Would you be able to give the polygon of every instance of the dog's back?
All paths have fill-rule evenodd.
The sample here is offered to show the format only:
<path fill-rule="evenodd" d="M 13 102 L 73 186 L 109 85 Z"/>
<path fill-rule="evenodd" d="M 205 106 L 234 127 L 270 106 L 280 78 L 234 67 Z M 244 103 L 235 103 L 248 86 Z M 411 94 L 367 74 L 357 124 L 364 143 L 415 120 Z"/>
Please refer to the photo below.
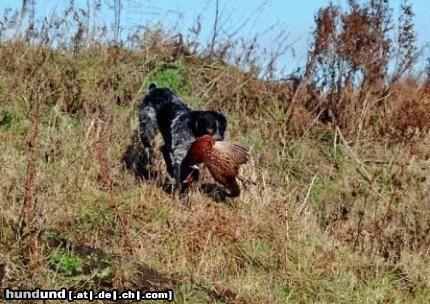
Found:
<path fill-rule="evenodd" d="M 141 127 L 145 129 L 152 128 L 158 128 L 164 139 L 170 136 L 172 123 L 181 113 L 188 113 L 192 110 L 185 104 L 168 88 L 158 88 L 152 83 L 149 88 L 148 92 L 143 101 L 140 108 L 140 119 Z M 156 125 L 153 124 L 156 120 Z"/>

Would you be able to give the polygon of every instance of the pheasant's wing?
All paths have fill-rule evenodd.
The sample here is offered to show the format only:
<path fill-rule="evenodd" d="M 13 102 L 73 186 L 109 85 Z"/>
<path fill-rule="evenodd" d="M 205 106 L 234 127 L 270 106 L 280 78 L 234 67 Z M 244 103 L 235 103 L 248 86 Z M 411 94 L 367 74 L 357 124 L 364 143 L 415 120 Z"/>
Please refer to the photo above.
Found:
<path fill-rule="evenodd" d="M 226 143 L 218 146 L 218 148 L 214 147 L 212 151 L 207 156 L 204 162 L 208 168 L 213 178 L 219 183 L 229 189 L 229 196 L 234 197 L 240 195 L 240 189 L 237 183 L 236 178 L 240 164 L 245 163 L 248 159 L 248 154 L 246 149 L 239 145 Z"/>
<path fill-rule="evenodd" d="M 221 141 L 216 141 L 214 145 L 213 149 L 219 152 L 224 154 L 238 165 L 246 163 L 249 159 L 249 154 L 248 149 L 238 144 L 234 143 L 227 142 Z"/>
<path fill-rule="evenodd" d="M 236 180 L 236 176 L 238 172 L 238 165 L 227 156 L 224 154 L 219 154 L 217 158 L 210 161 L 205 162 L 212 176 L 217 182 L 221 184 L 229 190 L 228 196 L 232 197 L 236 197 L 240 195 L 240 189 L 238 184 Z"/>
<path fill-rule="evenodd" d="M 215 180 L 216 181 L 224 186 L 227 185 L 227 180 L 226 176 L 225 176 L 222 168 L 216 164 L 212 163 L 205 163 L 210 173 Z"/>
<path fill-rule="evenodd" d="M 228 155 L 215 150 L 210 155 L 204 162 L 214 179 L 220 183 L 226 186 L 228 185 L 230 181 L 229 177 L 235 177 L 238 173 L 238 169 L 239 165 Z"/>

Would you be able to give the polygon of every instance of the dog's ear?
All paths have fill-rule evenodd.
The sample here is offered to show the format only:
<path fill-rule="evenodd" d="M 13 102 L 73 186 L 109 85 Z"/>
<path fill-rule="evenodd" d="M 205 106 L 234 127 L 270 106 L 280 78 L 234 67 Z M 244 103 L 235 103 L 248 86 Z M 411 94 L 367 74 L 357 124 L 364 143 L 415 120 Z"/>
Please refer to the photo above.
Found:
<path fill-rule="evenodd" d="M 202 126 L 203 122 L 202 117 L 202 113 L 199 111 L 194 111 L 192 114 L 192 119 L 193 129 L 196 133 L 200 128 L 204 127 Z"/>
<path fill-rule="evenodd" d="M 223 125 L 224 126 L 224 130 L 227 125 L 227 121 L 226 117 L 222 114 L 221 113 L 217 113 L 220 121 Z"/>
<path fill-rule="evenodd" d="M 191 115 L 191 128 L 193 132 L 194 136 L 198 137 L 205 134 L 206 125 L 207 123 L 207 119 L 203 111 L 193 111 Z"/>
<path fill-rule="evenodd" d="M 227 121 L 226 117 L 222 114 L 218 112 L 213 112 L 213 114 L 218 122 L 219 133 L 220 131 L 221 135 L 223 135 L 226 129 L 227 125 Z"/>
<path fill-rule="evenodd" d="M 155 83 L 151 83 L 149 86 L 148 90 L 151 90 L 156 88 L 156 84 Z"/>

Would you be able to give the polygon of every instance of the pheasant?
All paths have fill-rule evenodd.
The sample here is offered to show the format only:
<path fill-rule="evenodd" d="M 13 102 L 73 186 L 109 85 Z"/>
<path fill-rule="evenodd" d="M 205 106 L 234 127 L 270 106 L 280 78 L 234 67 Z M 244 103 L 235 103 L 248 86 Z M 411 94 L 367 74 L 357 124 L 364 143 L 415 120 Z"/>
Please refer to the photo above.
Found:
<path fill-rule="evenodd" d="M 248 150 L 244 147 L 238 144 L 222 141 L 216 141 L 211 135 L 205 135 L 196 139 L 189 148 L 186 158 L 186 163 L 194 169 L 198 169 L 197 165 L 202 163 L 207 166 L 213 178 L 219 183 L 226 187 L 229 191 L 229 196 L 234 197 L 238 196 L 240 193 L 240 189 L 236 179 L 238 172 L 239 166 L 247 162 L 249 158 Z M 193 174 L 189 174 L 184 182 L 190 183 L 193 182 Z"/>

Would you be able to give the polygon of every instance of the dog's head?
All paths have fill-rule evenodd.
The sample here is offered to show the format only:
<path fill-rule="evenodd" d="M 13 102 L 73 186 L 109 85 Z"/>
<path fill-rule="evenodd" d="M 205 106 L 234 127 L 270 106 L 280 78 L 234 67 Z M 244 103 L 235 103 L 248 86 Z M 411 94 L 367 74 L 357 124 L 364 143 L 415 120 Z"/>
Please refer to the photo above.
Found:
<path fill-rule="evenodd" d="M 226 128 L 227 122 L 225 116 L 217 112 L 213 111 L 193 111 L 191 119 L 192 129 L 194 137 L 199 137 L 205 135 L 210 135 L 216 140 L 224 140 L 224 133 Z"/>

